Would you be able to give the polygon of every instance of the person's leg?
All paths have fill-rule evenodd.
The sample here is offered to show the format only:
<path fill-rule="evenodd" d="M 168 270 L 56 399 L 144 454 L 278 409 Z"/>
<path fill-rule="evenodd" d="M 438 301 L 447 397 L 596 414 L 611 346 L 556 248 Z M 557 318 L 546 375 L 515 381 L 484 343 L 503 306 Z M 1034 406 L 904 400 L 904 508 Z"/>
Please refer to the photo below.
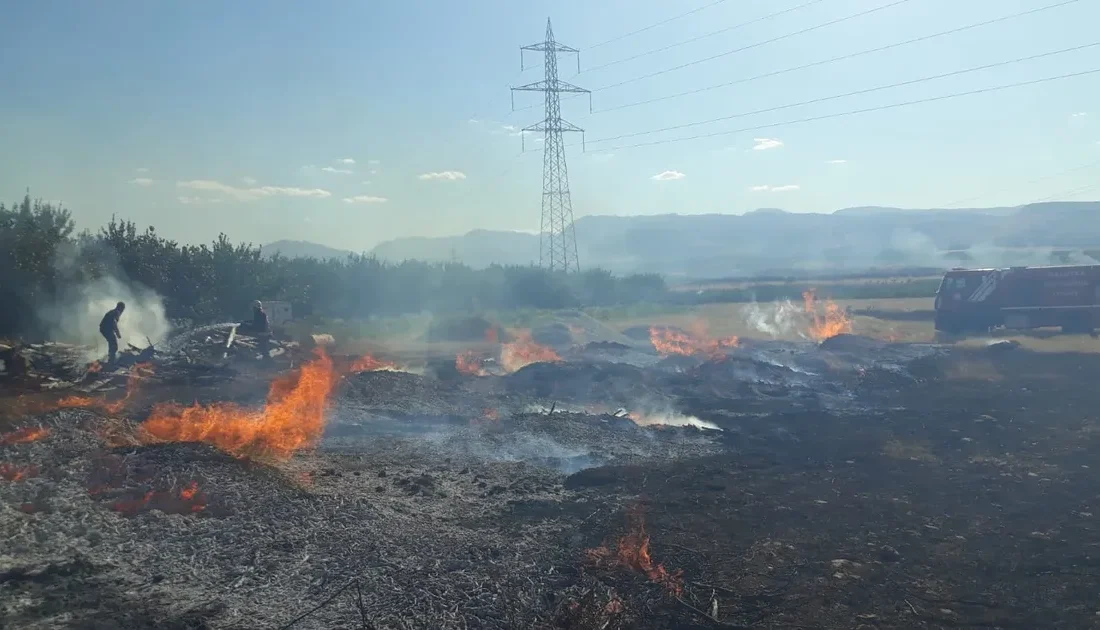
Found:
<path fill-rule="evenodd" d="M 107 340 L 108 344 L 108 363 L 112 365 L 115 361 L 118 348 L 117 340 L 115 336 L 108 334 L 104 334 L 104 336 Z"/>

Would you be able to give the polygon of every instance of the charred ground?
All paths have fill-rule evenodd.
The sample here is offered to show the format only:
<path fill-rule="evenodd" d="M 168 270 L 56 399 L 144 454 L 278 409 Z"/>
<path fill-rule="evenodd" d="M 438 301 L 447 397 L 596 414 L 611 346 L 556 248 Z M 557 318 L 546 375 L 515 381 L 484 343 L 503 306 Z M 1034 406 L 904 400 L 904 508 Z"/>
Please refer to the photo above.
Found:
<path fill-rule="evenodd" d="M 141 422 L 158 399 L 263 402 L 266 379 L 252 372 L 195 383 L 151 382 L 121 415 L 81 408 L 13 417 L 0 433 L 0 537 L 0 627 L 339 628 L 691 628 L 1089 627 L 1097 620 L 1099 483 L 1094 480 L 1100 428 L 1095 415 L 1100 357 L 880 343 L 843 335 L 819 344 L 744 343 L 723 360 L 664 358 L 636 348 L 588 348 L 502 376 L 475 377 L 439 370 L 367 372 L 345 376 L 332 401 L 324 442 L 287 460 L 234 457 L 205 444 L 126 442 L 128 422 Z M 640 426 L 626 415 L 707 422 L 722 429 Z"/>

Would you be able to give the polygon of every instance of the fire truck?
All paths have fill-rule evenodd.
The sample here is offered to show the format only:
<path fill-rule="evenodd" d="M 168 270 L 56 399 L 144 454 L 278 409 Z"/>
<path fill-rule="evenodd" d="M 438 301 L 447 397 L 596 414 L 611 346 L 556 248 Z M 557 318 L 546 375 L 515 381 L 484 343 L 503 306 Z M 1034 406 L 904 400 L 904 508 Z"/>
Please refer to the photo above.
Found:
<path fill-rule="evenodd" d="M 1029 329 L 1045 327 L 1060 327 L 1063 332 L 1092 334 L 1100 319 L 1100 265 L 1077 265 L 1073 266 L 1055 266 L 970 269 L 955 268 L 945 273 L 935 297 L 935 329 L 947 333 L 983 332 L 998 327 L 1013 329 Z"/>

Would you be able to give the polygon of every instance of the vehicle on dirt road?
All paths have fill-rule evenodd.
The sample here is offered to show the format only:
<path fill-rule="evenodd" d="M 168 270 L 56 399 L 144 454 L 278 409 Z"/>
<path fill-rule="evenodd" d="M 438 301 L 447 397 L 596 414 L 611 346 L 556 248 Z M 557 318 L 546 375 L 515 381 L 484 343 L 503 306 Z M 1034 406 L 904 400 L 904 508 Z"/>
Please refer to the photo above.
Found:
<path fill-rule="evenodd" d="M 935 297 L 935 330 L 951 334 L 986 331 L 999 327 L 1010 329 L 1029 329 L 1058 326 L 1066 333 L 1093 333 L 1100 321 L 1100 265 L 1022 267 L 969 269 L 955 268 L 945 273 Z"/>

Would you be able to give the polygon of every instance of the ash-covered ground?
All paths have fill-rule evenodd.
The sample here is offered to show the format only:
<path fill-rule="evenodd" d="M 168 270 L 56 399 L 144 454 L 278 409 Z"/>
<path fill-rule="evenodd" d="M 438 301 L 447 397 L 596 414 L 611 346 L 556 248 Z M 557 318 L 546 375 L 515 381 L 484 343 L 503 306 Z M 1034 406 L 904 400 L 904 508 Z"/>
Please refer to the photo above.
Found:
<path fill-rule="evenodd" d="M 721 357 L 667 357 L 626 344 L 593 344 L 503 376 L 472 376 L 446 370 L 378 371 L 344 375 L 329 403 L 323 441 L 288 458 L 235 456 L 203 443 L 143 444 L 132 436 L 157 401 L 231 400 L 261 406 L 267 387 L 262 377 L 230 374 L 195 385 L 149 384 L 119 413 L 90 408 L 26 413 L 0 431 L 0 627 L 25 628 L 771 628 L 1083 628 L 1098 624 L 1100 484 L 1097 356 L 1036 354 L 1016 349 L 890 344 L 841 335 L 821 343 L 744 342 Z"/>

